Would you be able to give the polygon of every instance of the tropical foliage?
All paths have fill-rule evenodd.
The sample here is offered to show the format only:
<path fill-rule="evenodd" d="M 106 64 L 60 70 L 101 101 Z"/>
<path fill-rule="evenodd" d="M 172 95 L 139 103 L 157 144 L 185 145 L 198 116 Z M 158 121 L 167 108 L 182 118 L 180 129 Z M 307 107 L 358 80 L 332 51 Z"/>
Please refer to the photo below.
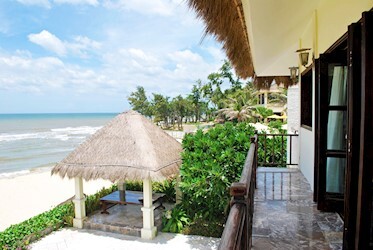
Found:
<path fill-rule="evenodd" d="M 11 226 L 0 233 L 0 249 L 26 249 L 30 243 L 51 232 L 65 226 L 72 226 L 72 222 L 74 214 L 74 207 L 72 202 L 71 202 L 58 206 L 48 211 L 38 215 L 18 224 Z M 86 209 L 88 215 L 99 208 L 99 199 L 117 189 L 116 185 L 112 185 L 111 187 L 102 189 L 98 193 L 88 196 L 86 202 Z"/>
<path fill-rule="evenodd" d="M 254 128 L 246 123 L 239 123 L 235 124 L 228 122 L 222 125 L 218 125 L 204 134 L 200 129 L 194 134 L 186 135 L 183 141 L 182 165 L 180 171 L 181 178 L 180 187 L 183 193 L 183 200 L 180 206 L 192 220 L 192 225 L 198 221 L 203 224 L 213 223 L 222 227 L 222 222 L 226 215 L 228 207 L 229 197 L 228 188 L 232 182 L 238 181 L 240 177 L 246 156 L 250 146 L 250 135 L 254 135 Z"/>
<path fill-rule="evenodd" d="M 74 215 L 74 206 L 72 202 L 65 203 L 67 204 L 60 205 L 48 211 L 38 215 L 18 224 L 11 226 L 0 233 L 0 249 L 27 249 L 27 247 L 30 243 L 51 232 L 65 226 L 72 226 L 72 223 Z M 113 185 L 107 188 L 103 188 L 95 194 L 86 197 L 86 211 L 88 215 L 100 209 L 100 198 L 109 194 L 117 190 L 117 185 Z M 166 200 L 173 201 L 175 196 L 175 179 L 171 178 L 161 182 L 153 182 L 153 191 L 167 194 L 166 195 Z M 142 182 L 138 181 L 127 181 L 127 189 L 142 191 Z"/>
<path fill-rule="evenodd" d="M 241 122 L 243 121 L 256 122 L 266 117 L 261 110 L 257 108 L 258 100 L 258 91 L 250 80 L 245 82 L 234 74 L 231 65 L 226 60 L 219 70 L 208 75 L 206 83 L 199 79 L 192 87 L 190 93 L 184 96 L 180 95 L 173 98 L 157 93 L 152 93 L 152 97 L 148 97 L 143 87 L 138 86 L 136 90 L 129 95 L 128 100 L 132 108 L 146 116 L 151 117 L 163 127 L 168 128 L 174 127 L 181 130 L 184 122 L 197 122 L 214 120 L 219 121 L 234 121 Z M 271 94 L 268 102 L 283 105 L 287 102 L 285 89 L 280 92 Z"/>
<path fill-rule="evenodd" d="M 162 218 L 163 228 L 163 232 L 180 233 L 184 227 L 190 223 L 190 219 L 189 218 L 183 209 L 178 207 L 176 207 L 171 210 L 166 211 L 163 217 Z"/>

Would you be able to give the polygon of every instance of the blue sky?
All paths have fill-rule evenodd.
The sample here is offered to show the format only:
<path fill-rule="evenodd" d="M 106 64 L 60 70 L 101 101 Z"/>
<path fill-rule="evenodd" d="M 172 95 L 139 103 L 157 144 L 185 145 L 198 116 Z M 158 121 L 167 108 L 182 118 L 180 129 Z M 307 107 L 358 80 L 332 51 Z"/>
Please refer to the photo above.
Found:
<path fill-rule="evenodd" d="M 200 43 L 203 32 L 203 24 L 196 17 L 194 12 L 188 9 L 184 0 L 0 0 L 0 113 L 42 113 L 65 112 L 120 112 L 129 108 L 127 97 L 139 85 L 144 86 L 149 95 L 153 92 L 161 93 L 172 97 L 181 94 L 188 93 L 197 79 L 205 80 L 208 74 L 217 70 L 225 57 L 220 45 L 211 37 L 207 37 Z"/>

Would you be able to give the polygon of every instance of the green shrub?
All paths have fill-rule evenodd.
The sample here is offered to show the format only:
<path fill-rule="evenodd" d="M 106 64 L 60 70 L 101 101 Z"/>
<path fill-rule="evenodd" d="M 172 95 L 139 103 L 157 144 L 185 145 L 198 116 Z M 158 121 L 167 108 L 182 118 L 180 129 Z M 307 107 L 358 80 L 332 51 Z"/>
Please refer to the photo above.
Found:
<path fill-rule="evenodd" d="M 282 129 L 282 126 L 286 123 L 284 123 L 280 120 L 273 120 L 275 121 L 271 121 L 268 123 L 268 127 L 271 129 L 275 129 L 276 132 L 283 133 L 286 131 Z"/>
<path fill-rule="evenodd" d="M 10 226 L 2 232 L 0 232 L 0 249 L 25 249 L 29 243 L 47 234 L 64 226 L 72 226 L 72 222 L 74 217 L 74 206 L 72 202 L 70 202 L 58 206 L 48 211 L 38 215 L 18 224 Z M 102 189 L 95 194 L 87 196 L 86 203 L 86 209 L 88 215 L 100 208 L 99 199 L 104 196 L 116 190 L 117 189 L 116 185 L 112 185 L 111 187 Z"/>
<path fill-rule="evenodd" d="M 224 228 L 225 219 L 223 216 L 223 218 L 212 221 L 207 221 L 200 218 L 195 218 L 190 224 L 186 225 L 182 231 L 183 234 L 190 235 L 199 235 L 209 237 L 214 237 L 218 238 L 222 235 Z"/>
<path fill-rule="evenodd" d="M 276 167 L 286 167 L 287 157 L 287 137 L 275 136 L 276 137 L 269 136 L 265 137 L 260 135 L 258 138 L 258 162 L 259 166 Z M 268 163 L 276 163 L 279 165 L 272 165 Z M 266 147 L 266 150 L 263 149 Z"/>
<path fill-rule="evenodd" d="M 87 196 L 86 199 L 85 203 L 86 205 L 86 211 L 87 215 L 88 215 L 100 209 L 101 207 L 100 198 L 101 198 L 117 190 L 117 184 L 116 186 L 115 184 L 108 188 L 103 188 L 95 194 Z"/>
<path fill-rule="evenodd" d="M 126 188 L 127 190 L 136 191 L 143 191 L 143 182 L 141 181 L 126 181 Z"/>
<path fill-rule="evenodd" d="M 185 212 L 180 207 L 176 207 L 171 210 L 166 211 L 162 218 L 163 230 L 163 232 L 180 233 L 184 227 L 184 226 L 189 224 L 190 220 Z"/>
<path fill-rule="evenodd" d="M 168 179 L 161 182 L 154 182 L 152 183 L 152 187 L 154 192 L 166 194 L 164 200 L 170 202 L 175 202 L 175 196 L 176 198 L 175 190 L 176 178 L 168 178 Z"/>
<path fill-rule="evenodd" d="M 214 221 L 218 218 L 225 217 L 229 199 L 229 194 L 228 189 L 231 183 L 239 180 L 250 144 L 250 138 L 254 133 L 254 128 L 246 123 L 239 123 L 235 125 L 231 123 L 227 123 L 217 126 L 204 133 L 199 129 L 194 135 L 190 134 L 185 136 L 183 142 L 182 165 L 180 170 L 181 178 L 180 187 L 183 193 L 182 207 L 191 218 L 200 218 L 207 221 Z"/>
<path fill-rule="evenodd" d="M 44 234 L 48 232 L 47 229 L 52 227 L 52 231 L 64 226 L 66 216 L 73 214 L 73 207 L 72 203 L 62 205 L 58 206 L 55 208 L 31 218 L 21 223 L 11 226 L 4 231 L 0 233 L 0 249 L 24 249 L 30 242 L 39 238 Z"/>
<path fill-rule="evenodd" d="M 153 192 L 160 193 L 164 193 L 165 195 L 165 201 L 169 201 L 171 202 L 175 201 L 175 182 L 176 184 L 175 178 L 167 178 L 169 179 L 159 182 L 152 182 L 152 186 Z M 126 188 L 127 190 L 136 191 L 143 191 L 143 182 L 141 181 L 126 181 Z"/>

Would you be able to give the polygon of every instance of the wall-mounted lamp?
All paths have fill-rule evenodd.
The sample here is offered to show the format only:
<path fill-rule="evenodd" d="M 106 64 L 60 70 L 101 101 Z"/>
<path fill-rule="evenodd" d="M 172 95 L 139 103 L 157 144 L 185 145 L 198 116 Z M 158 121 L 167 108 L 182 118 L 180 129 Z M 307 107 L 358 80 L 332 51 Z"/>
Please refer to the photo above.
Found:
<path fill-rule="evenodd" d="M 302 48 L 304 49 L 299 49 L 295 52 L 299 53 L 299 57 L 301 65 L 306 66 L 308 64 L 309 54 L 311 49 L 309 48 Z"/>
<path fill-rule="evenodd" d="M 292 67 L 288 68 L 290 69 L 290 79 L 294 82 L 292 83 L 296 83 L 298 80 L 298 67 Z"/>

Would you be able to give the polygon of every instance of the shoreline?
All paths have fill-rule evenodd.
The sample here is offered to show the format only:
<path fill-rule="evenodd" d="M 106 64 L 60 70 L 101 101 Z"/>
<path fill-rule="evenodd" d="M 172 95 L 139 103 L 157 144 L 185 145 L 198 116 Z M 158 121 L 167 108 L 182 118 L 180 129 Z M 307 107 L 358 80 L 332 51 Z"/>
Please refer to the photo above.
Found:
<path fill-rule="evenodd" d="M 63 179 L 59 176 L 51 176 L 50 171 L 52 167 L 43 167 L 35 169 L 25 170 L 29 172 L 18 175 L 0 177 L 0 196 L 2 200 L 0 210 L 0 232 L 3 231 L 10 226 L 26 220 L 43 212 L 47 211 L 74 196 L 74 180 L 65 178 Z M 83 183 L 84 193 L 88 195 L 93 194 L 102 188 L 111 186 L 112 182 L 100 179 Z"/>
<path fill-rule="evenodd" d="M 36 173 L 49 172 L 51 171 L 55 164 L 45 164 L 47 165 L 35 167 L 27 169 L 14 171 L 12 172 L 5 172 L 1 173 L 0 171 L 0 180 L 5 179 L 13 179 L 20 176 L 23 176 Z"/>

